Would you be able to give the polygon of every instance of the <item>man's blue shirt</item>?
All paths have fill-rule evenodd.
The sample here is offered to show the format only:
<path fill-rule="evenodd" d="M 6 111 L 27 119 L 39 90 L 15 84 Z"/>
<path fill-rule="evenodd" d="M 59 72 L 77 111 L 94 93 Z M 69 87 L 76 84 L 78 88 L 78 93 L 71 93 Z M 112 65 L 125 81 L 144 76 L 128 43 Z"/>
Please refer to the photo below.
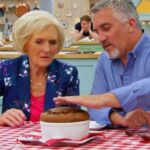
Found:
<path fill-rule="evenodd" d="M 136 108 L 142 108 L 145 110 L 150 110 L 150 37 L 148 34 L 144 33 L 132 51 L 128 53 L 128 62 L 126 66 L 125 67 L 119 59 L 113 60 L 109 59 L 105 53 L 102 53 L 97 63 L 94 81 L 91 94 L 98 94 L 107 92 L 111 92 L 117 97 L 120 102 L 123 109 L 123 110 L 124 111 L 120 113 L 125 113 L 130 111 Z M 109 115 L 111 108 L 105 108 L 101 109 L 88 109 L 89 112 L 92 120 L 95 120 L 100 123 L 105 124 L 110 124 Z"/>

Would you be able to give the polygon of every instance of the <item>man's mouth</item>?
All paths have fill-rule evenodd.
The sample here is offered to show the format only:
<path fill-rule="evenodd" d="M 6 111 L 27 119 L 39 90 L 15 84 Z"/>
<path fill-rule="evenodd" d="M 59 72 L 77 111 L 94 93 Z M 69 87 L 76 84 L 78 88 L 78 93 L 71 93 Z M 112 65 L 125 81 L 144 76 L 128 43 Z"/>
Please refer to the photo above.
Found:
<path fill-rule="evenodd" d="M 103 48 L 106 49 L 110 46 L 112 45 L 110 44 L 105 44 L 104 43 Z"/>

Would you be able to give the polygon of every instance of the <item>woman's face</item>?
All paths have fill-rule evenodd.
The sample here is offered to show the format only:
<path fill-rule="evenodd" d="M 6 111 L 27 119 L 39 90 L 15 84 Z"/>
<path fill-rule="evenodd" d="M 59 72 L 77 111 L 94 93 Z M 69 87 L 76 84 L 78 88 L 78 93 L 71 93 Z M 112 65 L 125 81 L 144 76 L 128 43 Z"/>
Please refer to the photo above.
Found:
<path fill-rule="evenodd" d="M 29 61 L 31 66 L 40 67 L 46 67 L 50 64 L 51 64 L 53 60 L 55 55 L 57 54 L 59 46 L 58 33 L 55 27 L 54 26 L 50 26 L 40 32 L 33 34 L 29 40 L 27 42 L 24 47 L 24 49 L 27 53 L 29 57 Z"/>

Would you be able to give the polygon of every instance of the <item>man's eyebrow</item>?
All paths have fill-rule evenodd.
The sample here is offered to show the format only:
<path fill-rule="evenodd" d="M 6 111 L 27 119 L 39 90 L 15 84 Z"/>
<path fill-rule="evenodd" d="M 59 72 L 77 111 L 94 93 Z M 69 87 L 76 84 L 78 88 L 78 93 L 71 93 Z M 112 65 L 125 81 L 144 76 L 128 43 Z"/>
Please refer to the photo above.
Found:
<path fill-rule="evenodd" d="M 101 24 L 97 27 L 100 28 L 107 25 L 112 25 L 109 23 L 105 23 Z M 93 28 L 94 30 L 96 29 L 94 28 Z"/>

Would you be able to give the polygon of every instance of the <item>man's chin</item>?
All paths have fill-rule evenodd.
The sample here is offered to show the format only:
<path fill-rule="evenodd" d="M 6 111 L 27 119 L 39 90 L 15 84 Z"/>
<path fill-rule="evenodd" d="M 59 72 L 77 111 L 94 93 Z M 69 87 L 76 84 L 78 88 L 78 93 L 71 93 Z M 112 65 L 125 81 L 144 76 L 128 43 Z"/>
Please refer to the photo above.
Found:
<path fill-rule="evenodd" d="M 112 60 L 117 59 L 118 59 L 120 55 L 118 50 L 116 50 L 112 53 L 108 53 L 107 51 L 104 51 L 106 55 L 109 59 L 114 59 Z"/>
<path fill-rule="evenodd" d="M 109 56 L 109 59 L 114 60 L 119 58 L 120 57 Z"/>

